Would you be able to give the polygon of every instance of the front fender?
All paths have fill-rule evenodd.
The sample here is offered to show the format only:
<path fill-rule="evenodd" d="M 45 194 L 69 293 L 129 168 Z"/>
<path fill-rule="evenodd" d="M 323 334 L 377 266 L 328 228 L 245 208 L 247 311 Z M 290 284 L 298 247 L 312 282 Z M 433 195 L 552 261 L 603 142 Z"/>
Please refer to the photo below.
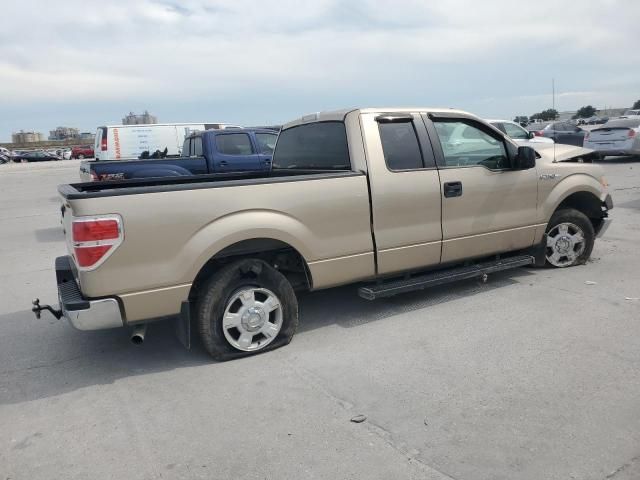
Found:
<path fill-rule="evenodd" d="M 606 190 L 597 179 L 590 175 L 582 173 L 573 173 L 566 176 L 562 177 L 548 190 L 544 188 L 544 180 L 540 179 L 541 185 L 539 190 L 541 197 L 540 199 L 539 218 L 540 223 L 547 223 L 560 204 L 571 195 L 580 192 L 586 192 L 592 194 L 601 202 L 605 201 L 607 194 Z"/>

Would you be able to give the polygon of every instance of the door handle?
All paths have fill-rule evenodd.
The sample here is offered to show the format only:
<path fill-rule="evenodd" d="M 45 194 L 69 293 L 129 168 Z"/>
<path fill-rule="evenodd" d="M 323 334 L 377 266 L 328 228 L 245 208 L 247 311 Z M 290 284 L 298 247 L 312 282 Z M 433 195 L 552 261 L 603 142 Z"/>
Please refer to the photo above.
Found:
<path fill-rule="evenodd" d="M 222 166 L 226 166 L 229 164 L 225 161 L 221 161 L 219 165 Z"/>
<path fill-rule="evenodd" d="M 462 184 L 459 180 L 455 182 L 448 182 L 443 185 L 444 196 L 448 198 L 453 197 L 458 197 L 462 196 L 463 191 Z"/>

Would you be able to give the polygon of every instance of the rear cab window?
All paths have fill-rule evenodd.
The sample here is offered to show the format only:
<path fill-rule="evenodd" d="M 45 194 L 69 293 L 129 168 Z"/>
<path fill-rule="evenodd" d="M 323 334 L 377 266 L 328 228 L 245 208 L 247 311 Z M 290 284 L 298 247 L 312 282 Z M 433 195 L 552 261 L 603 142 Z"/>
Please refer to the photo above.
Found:
<path fill-rule="evenodd" d="M 273 169 L 330 170 L 351 170 L 351 165 L 344 122 L 334 121 L 327 121 L 300 125 L 286 129 L 279 134 L 273 160 Z"/>

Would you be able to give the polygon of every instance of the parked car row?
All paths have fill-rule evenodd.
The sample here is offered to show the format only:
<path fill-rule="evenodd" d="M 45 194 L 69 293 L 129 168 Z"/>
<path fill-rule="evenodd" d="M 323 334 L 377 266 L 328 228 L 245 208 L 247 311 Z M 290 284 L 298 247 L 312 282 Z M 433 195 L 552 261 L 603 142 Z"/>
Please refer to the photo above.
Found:
<path fill-rule="evenodd" d="M 73 149 L 66 148 L 43 150 L 10 150 L 0 146 L 0 164 L 14 162 L 56 161 L 73 158 L 72 153 Z"/>

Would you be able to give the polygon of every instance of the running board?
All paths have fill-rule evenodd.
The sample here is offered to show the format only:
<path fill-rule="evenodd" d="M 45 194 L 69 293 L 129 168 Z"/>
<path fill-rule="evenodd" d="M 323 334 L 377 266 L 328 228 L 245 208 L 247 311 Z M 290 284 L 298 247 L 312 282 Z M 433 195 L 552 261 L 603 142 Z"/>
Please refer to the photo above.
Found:
<path fill-rule="evenodd" d="M 363 298 L 369 300 L 387 297 L 402 293 L 410 292 L 462 280 L 480 277 L 486 278 L 487 274 L 534 264 L 534 257 L 529 255 L 521 255 L 459 267 L 434 272 L 406 279 L 389 281 L 359 288 L 358 295 Z"/>

